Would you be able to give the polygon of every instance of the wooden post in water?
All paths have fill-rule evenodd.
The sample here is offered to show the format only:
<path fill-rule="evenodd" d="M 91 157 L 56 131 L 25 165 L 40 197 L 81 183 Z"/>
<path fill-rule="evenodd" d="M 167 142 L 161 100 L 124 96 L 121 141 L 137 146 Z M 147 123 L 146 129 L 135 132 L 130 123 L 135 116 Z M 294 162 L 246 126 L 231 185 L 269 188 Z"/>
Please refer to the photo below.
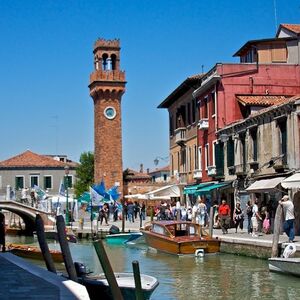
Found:
<path fill-rule="evenodd" d="M 282 215 L 282 207 L 279 203 L 276 210 L 276 212 L 274 222 L 273 243 L 272 241 L 272 252 L 271 257 L 278 257 L 278 250 L 279 236 L 281 231 Z"/>
<path fill-rule="evenodd" d="M 151 206 L 151 210 L 150 215 L 151 217 L 151 221 L 153 221 L 154 215 L 154 210 L 153 206 Z"/>
<path fill-rule="evenodd" d="M 113 271 L 109 260 L 106 253 L 102 240 L 98 240 L 93 242 L 96 252 L 107 280 L 114 300 L 123 300 L 123 295 L 122 297 L 121 291 L 118 285 Z"/>
<path fill-rule="evenodd" d="M 1 211 L 0 213 L 0 243 L 2 246 L 2 252 L 5 252 L 6 251 L 5 244 L 5 217 L 3 213 Z"/>
<path fill-rule="evenodd" d="M 124 234 L 125 230 L 125 217 L 126 219 L 125 213 L 124 206 L 123 204 L 122 217 L 122 231 Z"/>
<path fill-rule="evenodd" d="M 213 235 L 213 229 L 214 221 L 213 217 L 214 213 L 214 208 L 212 205 L 210 208 L 209 219 L 210 217 L 209 228 L 209 236 L 212 237 Z"/>
<path fill-rule="evenodd" d="M 78 281 L 77 277 L 76 272 L 72 258 L 68 243 L 65 228 L 66 230 L 64 219 L 62 215 L 58 215 L 56 219 L 57 230 L 58 238 L 60 245 L 64 261 L 65 267 L 70 279 L 76 282 Z"/>
<path fill-rule="evenodd" d="M 46 265 L 48 271 L 52 272 L 56 274 L 56 269 L 54 264 L 53 259 L 50 253 L 48 245 L 46 240 L 44 228 L 44 225 L 42 217 L 38 214 L 37 214 L 35 219 L 36 231 L 40 248 Z"/>
<path fill-rule="evenodd" d="M 133 261 L 132 263 L 134 276 L 135 286 L 135 290 L 136 300 L 144 300 L 143 292 L 141 282 L 140 271 L 139 266 L 139 262 L 137 261 Z"/>

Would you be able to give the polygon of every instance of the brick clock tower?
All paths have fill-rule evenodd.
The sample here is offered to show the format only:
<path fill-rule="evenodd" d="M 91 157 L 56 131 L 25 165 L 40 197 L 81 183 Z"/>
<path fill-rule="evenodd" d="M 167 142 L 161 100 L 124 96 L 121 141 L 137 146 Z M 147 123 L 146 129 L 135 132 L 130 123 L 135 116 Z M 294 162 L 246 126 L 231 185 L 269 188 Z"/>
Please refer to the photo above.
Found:
<path fill-rule="evenodd" d="M 95 183 L 99 183 L 103 177 L 106 187 L 109 188 L 115 185 L 119 186 L 119 192 L 123 193 L 123 178 L 122 155 L 122 136 L 121 113 L 121 98 L 125 91 L 125 72 L 120 70 L 120 40 L 110 40 L 98 39 L 94 45 L 94 72 L 91 72 L 89 90 L 94 102 L 94 169 L 94 177 Z"/>

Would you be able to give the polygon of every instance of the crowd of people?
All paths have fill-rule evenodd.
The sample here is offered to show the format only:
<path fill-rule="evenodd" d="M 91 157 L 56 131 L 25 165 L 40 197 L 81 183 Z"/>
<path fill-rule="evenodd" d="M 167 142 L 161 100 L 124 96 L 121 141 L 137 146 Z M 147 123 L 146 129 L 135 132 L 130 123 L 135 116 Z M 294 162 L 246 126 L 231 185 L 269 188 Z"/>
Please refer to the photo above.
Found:
<path fill-rule="evenodd" d="M 276 201 L 270 201 L 266 204 L 265 202 L 259 202 L 256 196 L 253 201 L 248 201 L 244 210 L 241 206 L 241 202 L 237 201 L 233 211 L 231 209 L 226 200 L 222 199 L 220 205 L 216 202 L 212 204 L 213 210 L 213 222 L 214 228 L 221 228 L 223 234 L 227 234 L 229 228 L 235 228 L 235 233 L 239 230 L 243 233 L 244 227 L 244 221 L 247 220 L 247 232 L 253 236 L 251 237 L 257 237 L 259 233 L 271 234 L 272 232 L 276 208 Z M 208 208 L 211 204 L 206 202 L 206 198 L 201 198 L 191 206 L 181 206 L 179 201 L 168 203 L 164 201 L 161 201 L 160 205 L 155 208 L 155 215 L 157 220 L 183 220 L 195 222 L 202 226 L 208 226 L 210 221 L 209 217 Z M 295 234 L 294 231 L 294 220 L 295 220 L 293 203 L 286 194 L 278 203 L 283 208 L 284 218 L 283 229 L 289 238 L 289 242 L 293 242 Z"/>

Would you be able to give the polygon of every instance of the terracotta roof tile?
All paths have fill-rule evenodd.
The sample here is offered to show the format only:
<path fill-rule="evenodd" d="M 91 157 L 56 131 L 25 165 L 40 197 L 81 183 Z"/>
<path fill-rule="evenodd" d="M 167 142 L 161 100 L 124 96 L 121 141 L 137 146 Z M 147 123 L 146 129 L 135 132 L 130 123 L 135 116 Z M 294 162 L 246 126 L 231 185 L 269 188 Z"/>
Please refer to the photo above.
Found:
<path fill-rule="evenodd" d="M 125 175 L 126 179 L 151 179 L 151 176 L 149 174 L 145 173 L 138 172 L 134 170 L 128 168 L 128 169 L 125 170 Z"/>
<path fill-rule="evenodd" d="M 236 97 L 239 102 L 245 106 L 247 105 L 264 106 L 270 106 L 280 104 L 286 102 L 288 98 L 284 96 L 264 95 L 237 95 Z"/>
<path fill-rule="evenodd" d="M 166 172 L 170 171 L 170 168 L 168 164 L 167 166 L 159 168 L 157 168 L 149 172 L 149 174 L 160 172 L 168 171 Z"/>
<path fill-rule="evenodd" d="M 285 28 L 297 34 L 300 34 L 300 24 L 281 24 L 281 27 Z"/>
<path fill-rule="evenodd" d="M 67 164 L 71 167 L 75 167 L 74 162 L 70 163 L 67 163 L 55 160 L 54 159 L 44 155 L 40 155 L 32 152 L 29 150 L 6 160 L 0 162 L 0 167 L 25 167 L 23 168 L 30 167 L 59 167 L 64 168 Z"/>

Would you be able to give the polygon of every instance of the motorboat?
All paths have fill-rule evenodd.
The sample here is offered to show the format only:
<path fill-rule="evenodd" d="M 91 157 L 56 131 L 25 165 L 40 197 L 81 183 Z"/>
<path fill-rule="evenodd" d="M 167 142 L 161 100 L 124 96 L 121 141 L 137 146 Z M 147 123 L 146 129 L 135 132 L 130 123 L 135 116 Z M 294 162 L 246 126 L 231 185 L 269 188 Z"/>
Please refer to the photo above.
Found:
<path fill-rule="evenodd" d="M 144 235 L 140 232 L 129 232 L 127 233 L 117 233 L 106 235 L 105 239 L 107 243 L 112 244 L 125 244 L 130 243 L 143 236 Z"/>
<path fill-rule="evenodd" d="M 180 255 L 185 254 L 210 253 L 216 253 L 220 251 L 220 241 L 217 239 L 210 236 L 203 230 L 199 224 L 187 221 L 170 221 L 154 221 L 146 225 L 141 231 L 144 236 L 147 245 L 160 251 L 172 254 Z"/>
<path fill-rule="evenodd" d="M 297 258 L 293 257 L 297 250 L 295 244 L 291 243 L 288 243 L 285 248 L 283 252 L 282 257 L 277 257 L 269 258 L 268 263 L 269 261 L 269 269 L 270 271 L 283 273 L 291 275 L 300 276 L 300 258 Z"/>
<path fill-rule="evenodd" d="M 43 256 L 41 251 L 39 247 L 28 245 L 24 245 L 11 243 L 6 245 L 8 251 L 18 256 L 26 258 L 33 259 L 43 260 Z M 62 263 L 63 259 L 62 252 L 57 250 L 49 250 L 54 262 Z"/>
<path fill-rule="evenodd" d="M 270 258 L 268 259 L 269 265 L 269 269 L 270 271 L 283 273 L 298 276 L 300 276 L 300 258 L 289 258 L 277 257 L 275 258 Z"/>
<path fill-rule="evenodd" d="M 85 265 L 81 263 L 75 262 L 75 267 L 78 278 L 79 283 L 83 284 L 87 289 L 91 300 L 96 299 L 113 299 L 108 282 L 104 274 L 92 274 L 86 271 Z M 129 300 L 136 300 L 135 289 L 134 273 L 114 273 L 117 283 L 120 289 L 124 299 Z M 159 284 L 158 281 L 155 277 L 143 274 L 140 274 L 142 291 L 143 291 L 143 299 L 150 299 L 151 294 L 152 294 Z"/>

